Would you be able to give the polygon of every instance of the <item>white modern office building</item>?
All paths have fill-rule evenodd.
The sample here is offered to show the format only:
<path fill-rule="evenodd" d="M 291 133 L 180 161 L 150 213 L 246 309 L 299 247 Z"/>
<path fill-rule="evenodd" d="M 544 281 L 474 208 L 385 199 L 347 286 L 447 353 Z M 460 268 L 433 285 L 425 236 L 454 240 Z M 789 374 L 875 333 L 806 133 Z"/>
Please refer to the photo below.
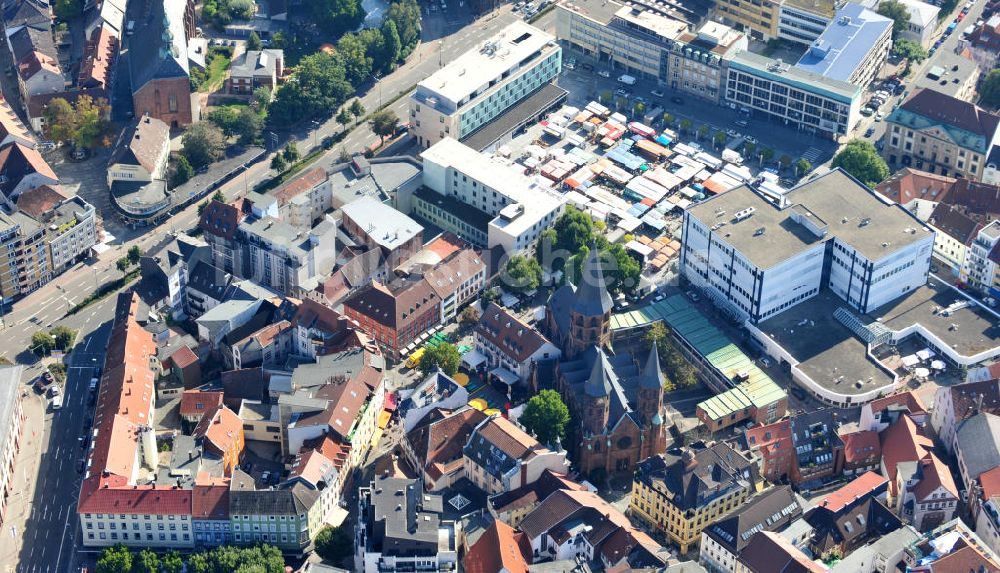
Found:
<path fill-rule="evenodd" d="M 501 245 L 508 254 L 517 253 L 533 247 L 539 234 L 552 225 L 563 211 L 566 200 L 564 196 L 507 165 L 475 150 L 449 137 L 444 139 L 422 153 L 424 186 L 435 194 L 460 205 L 467 211 L 474 211 L 466 216 L 452 209 L 450 213 L 434 214 L 428 205 L 427 194 L 414 196 L 413 203 L 416 212 L 449 230 L 454 230 L 472 241 L 481 243 L 484 237 L 486 248 Z M 453 229 L 452 219 L 457 218 L 465 221 L 480 218 L 485 225 L 478 234 L 462 233 L 462 229 Z"/>
<path fill-rule="evenodd" d="M 524 22 L 516 21 L 476 48 L 463 54 L 418 84 L 410 99 L 409 112 L 412 132 L 421 147 L 426 148 L 448 137 L 460 140 L 470 135 L 556 77 L 561 69 L 561 49 L 555 41 L 555 37 Z"/>
<path fill-rule="evenodd" d="M 807 0 L 784 0 L 779 8 L 778 38 L 802 44 L 810 44 L 819 38 L 830 23 L 834 15 L 834 1 L 823 1 L 811 2 Z"/>
<path fill-rule="evenodd" d="M 706 290 L 714 300 L 755 324 L 816 295 L 823 288 L 828 288 L 857 311 L 865 314 L 925 284 L 935 235 L 900 206 L 885 200 L 842 171 L 834 170 L 789 191 L 780 205 L 770 203 L 746 186 L 714 197 L 689 209 L 684 215 L 681 273 L 693 284 Z"/>

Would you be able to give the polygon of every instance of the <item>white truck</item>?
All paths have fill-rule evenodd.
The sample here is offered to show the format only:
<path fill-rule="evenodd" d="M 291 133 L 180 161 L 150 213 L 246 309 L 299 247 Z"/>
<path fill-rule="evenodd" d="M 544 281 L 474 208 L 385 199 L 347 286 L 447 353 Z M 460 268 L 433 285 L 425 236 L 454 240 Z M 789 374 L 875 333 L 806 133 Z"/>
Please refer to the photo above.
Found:
<path fill-rule="evenodd" d="M 625 85 L 632 86 L 637 82 L 636 78 L 632 76 L 627 74 L 622 74 L 624 75 L 619 76 L 617 80 L 620 83 Z"/>
<path fill-rule="evenodd" d="M 60 410 L 63 406 L 63 394 L 56 394 L 52 399 L 51 404 L 52 410 Z"/>

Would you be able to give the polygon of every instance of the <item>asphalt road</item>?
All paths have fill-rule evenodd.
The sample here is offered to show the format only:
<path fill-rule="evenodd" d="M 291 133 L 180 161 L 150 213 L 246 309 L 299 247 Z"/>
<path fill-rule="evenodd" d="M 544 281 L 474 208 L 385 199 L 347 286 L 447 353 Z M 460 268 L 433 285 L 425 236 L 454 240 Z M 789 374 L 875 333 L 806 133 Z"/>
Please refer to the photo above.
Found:
<path fill-rule="evenodd" d="M 114 311 L 115 297 L 108 297 L 92 307 L 93 314 L 79 314 L 57 323 L 81 330 L 80 338 L 73 353 L 63 389 L 64 407 L 56 412 L 45 406 L 47 399 L 37 395 L 26 384 L 27 400 L 42 403 L 40 408 L 26 408 L 25 433 L 24 440 L 16 467 L 14 492 L 9 499 L 8 520 L 3 524 L 6 535 L 0 536 L 0 558 L 10 570 L 29 572 L 64 571 L 75 565 L 77 525 L 75 510 L 81 478 L 77 465 L 85 453 L 77 439 L 83 434 L 85 420 L 92 419 L 93 414 L 88 381 L 94 376 L 94 367 L 102 365 Z M 38 364 L 25 373 L 25 382 L 29 382 L 41 371 Z"/>

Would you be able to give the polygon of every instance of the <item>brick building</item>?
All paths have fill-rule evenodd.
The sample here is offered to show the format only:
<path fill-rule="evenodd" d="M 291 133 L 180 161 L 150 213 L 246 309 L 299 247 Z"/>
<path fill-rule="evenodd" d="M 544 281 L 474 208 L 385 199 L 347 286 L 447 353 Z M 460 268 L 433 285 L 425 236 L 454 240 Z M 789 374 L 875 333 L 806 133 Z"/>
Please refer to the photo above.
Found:
<path fill-rule="evenodd" d="M 177 0 L 170 2 L 152 2 L 150 12 L 146 18 L 136 22 L 134 37 L 146 40 L 131 42 L 129 48 L 129 61 L 134 111 L 137 117 L 147 114 L 164 122 L 172 128 L 184 127 L 198 120 L 199 113 L 197 104 L 191 93 L 188 53 L 188 39 L 194 35 L 194 0 Z"/>

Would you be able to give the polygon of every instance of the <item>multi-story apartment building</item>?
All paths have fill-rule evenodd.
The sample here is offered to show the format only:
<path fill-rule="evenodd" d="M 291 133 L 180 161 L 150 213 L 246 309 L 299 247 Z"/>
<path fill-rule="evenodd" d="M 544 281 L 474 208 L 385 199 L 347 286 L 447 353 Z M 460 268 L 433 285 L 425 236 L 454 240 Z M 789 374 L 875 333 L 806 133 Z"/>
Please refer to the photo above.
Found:
<path fill-rule="evenodd" d="M 749 35 L 752 39 L 762 41 L 777 37 L 779 33 L 780 10 L 781 0 L 725 0 L 716 3 L 712 12 L 714 17 L 720 19 L 725 23 Z"/>
<path fill-rule="evenodd" d="M 651 457 L 639 463 L 633 480 L 629 508 L 632 514 L 647 522 L 653 529 L 664 533 L 670 541 L 678 545 L 682 554 L 700 539 L 703 530 L 712 523 L 743 505 L 746 500 L 761 490 L 763 483 L 754 462 L 724 441 L 710 446 L 701 444 Z"/>
<path fill-rule="evenodd" d="M 342 206 L 343 219 L 341 225 L 343 231 L 360 243 L 372 248 L 381 249 L 383 259 L 388 268 L 393 269 L 419 251 L 423 245 L 423 227 L 408 216 L 372 197 L 366 196 Z"/>
<path fill-rule="evenodd" d="M 981 180 L 992 150 L 1000 143 L 1000 116 L 991 113 L 974 104 L 928 89 L 918 90 L 886 118 L 887 135 L 882 155 L 891 168 L 910 167 L 947 176 L 962 177 L 974 180 Z"/>
<path fill-rule="evenodd" d="M 245 490 L 233 488 L 229 493 L 229 514 L 231 534 L 235 543 L 244 545 L 266 543 L 276 546 L 284 552 L 300 553 L 311 545 L 312 540 L 319 531 L 320 505 L 316 502 L 320 493 L 301 483 L 285 484 L 277 490 Z"/>
<path fill-rule="evenodd" d="M 809 133 L 814 133 L 835 139 L 848 133 L 860 119 L 861 87 L 848 82 L 825 77 L 811 71 L 747 51 L 735 53 L 728 63 L 728 72 L 726 76 L 725 101 L 737 105 L 758 115 Z"/>
<path fill-rule="evenodd" d="M 941 202 L 936 205 L 927 222 L 936 232 L 934 248 L 934 255 L 948 267 L 952 276 L 957 276 L 961 280 L 966 280 L 965 265 L 968 249 L 976 238 L 982 225 L 966 211 L 964 207 Z"/>
<path fill-rule="evenodd" d="M 780 532 L 802 516 L 803 508 L 796 495 L 788 485 L 771 488 L 753 496 L 729 515 L 711 524 L 702 531 L 699 552 L 699 561 L 712 571 L 719 572 L 736 572 L 738 558 L 753 536 L 762 531 Z"/>
<path fill-rule="evenodd" d="M 203 232 L 203 237 L 212 250 L 212 261 L 214 266 L 226 272 L 236 276 L 243 276 L 243 263 L 240 247 L 240 243 L 237 238 L 237 231 L 240 224 L 247 216 L 249 209 L 245 201 L 237 201 L 231 204 L 213 200 L 209 202 L 199 218 L 199 227 Z"/>
<path fill-rule="evenodd" d="M 847 3 L 837 11 L 833 21 L 813 43 L 796 64 L 797 68 L 812 72 L 832 80 L 842 81 L 864 87 L 874 80 L 886 60 L 892 44 L 892 20 L 855 3 Z"/>
<path fill-rule="evenodd" d="M 540 186 L 514 169 L 447 137 L 422 153 L 424 186 L 432 192 L 417 193 L 413 197 L 414 211 L 432 222 L 465 238 L 476 244 L 490 248 L 499 245 L 509 254 L 522 252 L 533 247 L 540 233 L 551 226 L 563 211 L 566 200 L 562 195 Z M 439 201 L 445 199 L 472 208 L 473 215 L 464 218 L 461 212 L 449 212 L 440 208 Z M 474 226 L 478 232 L 470 236 L 459 222 L 471 220 L 479 220 Z"/>
<path fill-rule="evenodd" d="M 463 449 L 465 476 L 488 495 L 501 494 L 530 484 L 539 479 L 546 470 L 561 474 L 565 473 L 570 469 L 565 450 L 553 451 L 508 420 L 498 416 L 492 416 L 479 424 L 471 433 Z"/>
<path fill-rule="evenodd" d="M 694 24 L 679 11 L 681 4 L 672 4 L 666 8 L 655 3 L 628 6 L 612 1 L 584 0 L 580 2 L 557 2 L 556 32 L 560 41 L 570 50 L 598 60 L 600 67 L 606 66 L 615 73 L 624 72 L 637 77 L 651 79 L 680 91 L 715 102 L 720 99 L 725 74 L 724 63 L 728 55 L 747 48 L 747 39 L 745 35 L 717 22 L 706 22 L 694 31 Z"/>
<path fill-rule="evenodd" d="M 57 274 L 67 269 L 86 255 L 97 242 L 96 220 L 94 207 L 78 196 L 74 196 L 64 200 L 39 217 L 39 222 L 46 225 L 46 240 L 52 272 Z"/>
<path fill-rule="evenodd" d="M 745 445 L 759 460 L 761 474 L 772 482 L 784 481 L 794 484 L 840 475 L 842 470 L 844 442 L 837 433 L 836 412 L 828 409 L 795 415 L 772 424 L 757 426 L 747 429 L 744 434 Z"/>
<path fill-rule="evenodd" d="M 488 268 L 478 252 L 466 245 L 433 267 L 424 271 L 422 275 L 440 301 L 440 322 L 446 322 L 455 318 L 459 310 L 474 299 L 486 286 Z"/>
<path fill-rule="evenodd" d="M 363 573 L 386 573 L 412 571 L 440 571 L 457 569 L 458 536 L 454 522 L 444 518 L 444 501 L 440 495 L 425 493 L 421 480 L 379 476 L 367 487 L 359 488 L 355 542 L 354 570 Z"/>
<path fill-rule="evenodd" d="M 993 379 L 941 387 L 935 392 L 933 406 L 931 410 L 930 423 L 938 439 L 948 453 L 954 453 L 957 443 L 956 434 L 963 422 L 973 415 L 983 412 L 1000 414 L 1000 386 Z"/>
<path fill-rule="evenodd" d="M 938 27 L 940 7 L 918 0 L 898 0 L 909 12 L 909 19 L 907 28 L 900 32 L 899 38 L 915 42 L 927 49 L 931 47 Z"/>
<path fill-rule="evenodd" d="M 715 196 L 684 212 L 681 272 L 693 284 L 708 289 L 735 313 L 757 323 L 817 294 L 821 288 L 828 287 L 851 306 L 864 314 L 925 283 L 935 235 L 897 204 L 889 204 L 841 170 L 835 170 L 792 189 L 778 207 L 745 187 Z"/>
<path fill-rule="evenodd" d="M 779 9 L 778 38 L 802 44 L 810 44 L 818 39 L 833 19 L 835 11 L 835 2 L 831 0 L 818 1 L 798 0 L 784 0 Z"/>
<path fill-rule="evenodd" d="M 260 218 L 242 221 L 237 230 L 237 239 L 241 244 L 243 256 L 242 276 L 283 293 L 293 294 L 314 289 L 318 278 L 330 272 L 334 266 L 337 222 L 328 216 L 308 231 L 304 231 L 270 216 Z"/>
<path fill-rule="evenodd" d="M 502 368 L 517 376 L 521 381 L 528 381 L 536 364 L 540 361 L 551 361 L 561 357 L 561 350 L 536 330 L 523 322 L 511 312 L 495 303 L 491 303 L 483 312 L 474 332 L 475 348 L 484 356 L 488 369 Z"/>
<path fill-rule="evenodd" d="M 46 228 L 24 213 L 18 211 L 10 214 L 0 212 L 0 293 L 5 301 L 33 291 L 51 280 L 51 263 L 45 242 Z"/>
<path fill-rule="evenodd" d="M 23 365 L 4 366 L 0 371 L 0 379 L 2 386 L 0 393 L 0 448 L 0 525 L 6 521 L 7 513 L 7 496 L 12 491 L 15 480 L 15 463 L 21 440 L 21 433 L 24 417 L 20 384 Z"/>
<path fill-rule="evenodd" d="M 983 292 L 1000 289 L 1000 246 L 1000 220 L 995 220 L 980 229 L 966 251 L 961 273 L 968 285 Z"/>
<path fill-rule="evenodd" d="M 343 302 L 344 315 L 358 323 L 360 329 L 368 334 L 388 355 L 398 359 L 401 350 L 415 341 L 422 334 L 440 322 L 440 299 L 427 282 L 421 279 L 405 279 L 386 284 L 375 282 L 357 291 Z"/>
<path fill-rule="evenodd" d="M 518 20 L 511 24 L 477 48 L 465 53 L 419 83 L 409 102 L 411 130 L 421 148 L 427 148 L 445 138 L 464 139 L 499 115 L 555 78 L 561 70 L 561 49 L 555 42 L 554 36 Z"/>

